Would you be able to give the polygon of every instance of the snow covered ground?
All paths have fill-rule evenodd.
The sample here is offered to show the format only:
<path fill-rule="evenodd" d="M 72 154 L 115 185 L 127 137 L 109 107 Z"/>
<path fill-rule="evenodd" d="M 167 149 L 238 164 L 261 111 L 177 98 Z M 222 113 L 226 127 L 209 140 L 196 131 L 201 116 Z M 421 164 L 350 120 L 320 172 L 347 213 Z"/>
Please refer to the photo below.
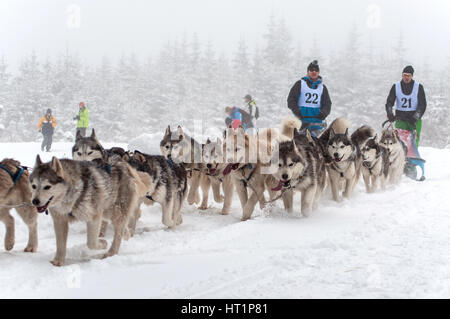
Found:
<path fill-rule="evenodd" d="M 220 215 L 220 205 L 210 201 L 210 208 L 204 212 L 187 206 L 183 209 L 184 222 L 178 229 L 169 232 L 161 223 L 160 206 L 145 207 L 134 237 L 122 243 L 119 255 L 103 260 L 96 259 L 100 252 L 87 250 L 85 224 L 79 223 L 71 225 L 68 242 L 67 266 L 58 268 L 49 263 L 55 252 L 55 239 L 51 216 L 39 215 L 39 250 L 33 254 L 23 252 L 27 239 L 27 229 L 16 213 L 16 246 L 9 253 L 0 245 L 0 298 L 283 298 L 450 298 L 450 205 L 448 198 L 450 187 L 450 149 L 423 148 L 419 149 L 426 160 L 426 181 L 419 183 L 404 177 L 400 185 L 375 194 L 366 194 L 361 180 L 351 200 L 338 203 L 331 201 L 329 193 L 322 200 L 318 209 L 308 218 L 302 218 L 298 212 L 291 215 L 283 212 L 281 201 L 263 211 L 257 207 L 251 220 L 240 223 L 241 211 L 239 201 L 235 195 L 232 212 L 228 217 Z M 21 161 L 23 165 L 33 166 L 40 145 L 36 143 L 0 144 L 0 158 L 12 157 Z M 70 157 L 72 144 L 54 143 L 53 153 L 42 153 L 43 160 L 50 160 L 52 155 Z M 111 242 L 112 229 L 108 229 L 107 239 Z M 1 225 L 0 236 L 2 242 L 5 230 Z M 299 198 L 297 194 L 295 207 L 299 208 Z"/>

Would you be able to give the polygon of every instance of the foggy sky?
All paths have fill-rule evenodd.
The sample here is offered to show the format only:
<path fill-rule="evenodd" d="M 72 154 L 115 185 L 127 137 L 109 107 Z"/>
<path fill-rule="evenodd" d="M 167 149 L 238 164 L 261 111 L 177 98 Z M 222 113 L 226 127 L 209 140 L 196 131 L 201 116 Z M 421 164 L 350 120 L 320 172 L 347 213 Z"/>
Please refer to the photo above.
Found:
<path fill-rule="evenodd" d="M 433 69 L 440 68 L 447 64 L 450 56 L 450 0 L 397 0 L 348 1 L 258 0 L 83 0 L 0 0 L 0 55 L 4 55 L 13 70 L 22 58 L 33 50 L 41 57 L 52 57 L 67 48 L 89 61 L 98 62 L 104 54 L 114 58 L 134 51 L 142 58 L 159 51 L 160 47 L 169 40 L 179 39 L 186 35 L 189 39 L 195 31 L 202 43 L 212 42 L 216 49 L 232 53 L 241 38 L 245 39 L 250 50 L 261 41 L 271 14 L 284 19 L 291 32 L 295 43 L 299 42 L 307 55 L 315 38 L 324 57 L 344 47 L 350 28 L 355 27 L 362 36 L 364 46 L 371 41 L 375 49 L 388 51 L 402 33 L 407 51 L 404 56 L 409 63 L 420 64 L 426 58 Z M 79 24 L 74 18 L 72 3 L 81 9 Z"/>

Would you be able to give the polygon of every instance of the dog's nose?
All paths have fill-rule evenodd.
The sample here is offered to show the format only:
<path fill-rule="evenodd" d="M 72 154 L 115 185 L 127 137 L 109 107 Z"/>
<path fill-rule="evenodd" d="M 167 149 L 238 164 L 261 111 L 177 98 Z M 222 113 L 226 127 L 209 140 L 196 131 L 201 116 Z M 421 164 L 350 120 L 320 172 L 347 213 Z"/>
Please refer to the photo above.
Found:
<path fill-rule="evenodd" d="M 335 156 L 333 157 L 337 157 L 335 158 L 339 157 L 339 154 L 337 152 L 333 154 Z"/>
<path fill-rule="evenodd" d="M 169 159 L 171 159 L 171 154 L 168 154 L 167 157 Z"/>
<path fill-rule="evenodd" d="M 208 170 L 209 169 L 213 166 L 212 165 L 208 163 L 207 166 Z"/>
<path fill-rule="evenodd" d="M 282 177 L 283 180 L 287 180 L 288 178 L 288 174 L 283 174 Z"/>
<path fill-rule="evenodd" d="M 40 204 L 40 200 L 36 198 L 32 200 L 32 204 L 36 206 L 38 206 Z"/>

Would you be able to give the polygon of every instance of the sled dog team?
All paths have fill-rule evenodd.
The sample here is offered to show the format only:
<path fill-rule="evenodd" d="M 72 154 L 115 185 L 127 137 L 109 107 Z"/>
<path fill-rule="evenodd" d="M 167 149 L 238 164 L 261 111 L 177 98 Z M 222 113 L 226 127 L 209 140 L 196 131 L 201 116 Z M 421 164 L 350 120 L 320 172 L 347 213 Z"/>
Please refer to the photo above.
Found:
<path fill-rule="evenodd" d="M 16 160 L 6 159 L 0 162 L 0 219 L 6 225 L 5 250 L 11 250 L 14 245 L 14 219 L 8 212 L 14 207 L 29 228 L 29 238 L 25 252 L 35 252 L 38 246 L 37 225 L 37 213 L 51 213 L 56 237 L 56 254 L 51 263 L 56 266 L 62 266 L 65 262 L 69 223 L 81 220 L 87 224 L 87 246 L 91 249 L 104 249 L 108 247 L 104 238 L 108 223 L 112 224 L 114 232 L 112 243 L 104 258 L 118 253 L 122 239 L 128 240 L 134 234 L 137 220 L 141 217 L 141 204 L 149 205 L 160 204 L 162 209 L 162 223 L 171 229 L 182 223 L 182 206 L 186 199 L 189 205 L 198 204 L 201 210 L 207 209 L 209 192 L 212 187 L 214 202 L 223 203 L 221 214 L 229 214 L 235 188 L 240 200 L 243 221 L 250 219 L 257 203 L 262 207 L 271 202 L 282 199 L 286 211 L 291 212 L 295 210 L 293 199 L 294 192 L 301 192 L 300 212 L 306 217 L 315 209 L 327 185 L 331 188 L 332 196 L 335 201 L 341 201 L 342 197 L 349 198 L 362 173 L 367 192 L 375 192 L 380 185 L 383 189 L 387 182 L 398 183 L 403 172 L 406 158 L 406 147 L 394 129 L 384 129 L 379 140 L 373 128 L 364 125 L 349 135 L 350 122 L 343 117 L 335 119 L 317 138 L 307 130 L 300 130 L 301 122 L 294 118 L 285 118 L 280 131 L 268 128 L 250 136 L 241 126 L 235 130 L 230 127 L 224 131 L 224 138 L 202 144 L 186 134 L 180 126 L 173 133 L 168 126 L 160 143 L 161 155 L 149 155 L 138 151 L 130 152 L 117 147 L 105 150 L 98 140 L 93 129 L 90 137 L 83 137 L 78 133 L 72 151 L 73 160 L 53 157 L 49 163 L 43 163 L 38 155 L 31 173 Z M 269 195 L 268 201 L 265 192 Z"/>

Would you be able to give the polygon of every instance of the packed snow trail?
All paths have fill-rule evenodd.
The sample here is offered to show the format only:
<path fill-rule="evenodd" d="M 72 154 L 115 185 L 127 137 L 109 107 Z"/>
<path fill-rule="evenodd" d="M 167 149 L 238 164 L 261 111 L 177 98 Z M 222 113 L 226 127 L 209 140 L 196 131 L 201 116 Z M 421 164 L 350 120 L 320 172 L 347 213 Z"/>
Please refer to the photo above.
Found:
<path fill-rule="evenodd" d="M 55 239 L 51 216 L 39 215 L 39 252 L 32 254 L 23 252 L 28 236 L 26 227 L 17 214 L 13 213 L 16 223 L 16 243 L 13 251 L 7 252 L 0 245 L 0 298 L 381 298 L 450 298 L 450 204 L 447 199 L 450 188 L 450 150 L 420 147 L 421 154 L 427 161 L 425 182 L 417 182 L 403 177 L 399 186 L 390 186 L 383 192 L 366 194 L 361 179 L 351 199 L 338 203 L 332 201 L 329 192 L 323 196 L 318 209 L 308 218 L 301 218 L 299 212 L 299 193 L 294 198 L 295 213 L 291 215 L 282 210 L 282 200 L 263 210 L 257 205 L 251 221 L 240 222 L 241 210 L 236 193 L 230 216 L 220 216 L 221 204 L 214 203 L 210 194 L 210 208 L 204 212 L 186 204 L 183 210 L 183 224 L 175 230 L 168 230 L 161 224 L 161 211 L 159 205 L 143 208 L 143 216 L 138 222 L 136 235 L 128 241 L 123 242 L 118 255 L 104 260 L 97 259 L 103 251 L 91 251 L 86 246 L 86 227 L 84 223 L 71 224 L 68 241 L 67 267 L 53 267 L 49 262 L 55 254 Z M 0 158 L 12 157 L 21 161 L 23 165 L 33 166 L 36 154 L 41 153 L 44 161 L 50 160 L 52 155 L 70 157 L 72 144 L 68 143 L 54 143 L 52 153 L 40 152 L 40 143 L 0 144 Z M 109 227 L 106 237 L 111 244 L 113 230 Z M 5 229 L 0 225 L 0 238 L 3 243 Z"/>

